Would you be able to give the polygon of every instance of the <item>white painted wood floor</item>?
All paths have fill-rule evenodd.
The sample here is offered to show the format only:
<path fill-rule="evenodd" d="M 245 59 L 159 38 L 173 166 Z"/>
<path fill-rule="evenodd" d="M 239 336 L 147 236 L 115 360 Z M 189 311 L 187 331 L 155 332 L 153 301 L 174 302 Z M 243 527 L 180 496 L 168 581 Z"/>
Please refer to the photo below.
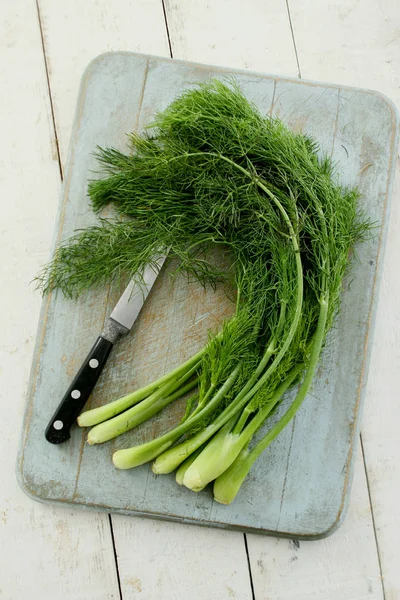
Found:
<path fill-rule="evenodd" d="M 400 600 L 400 445 L 397 426 L 400 421 L 400 235 L 400 178 L 395 189 L 356 473 L 348 517 L 340 530 L 327 540 L 305 543 L 208 529 L 43 506 L 28 499 L 19 489 L 13 472 L 41 299 L 29 283 L 49 256 L 61 182 L 80 77 L 87 63 L 99 53 L 112 50 L 129 50 L 190 60 L 375 89 L 386 94 L 400 107 L 400 12 L 398 0 L 318 0 L 93 0 L 1 0 L 0 5 L 0 182 L 2 209 L 0 224 L 0 332 L 1 359 L 0 364 L 0 599 L 97 600 L 107 599 L 140 600 L 254 600 Z"/>

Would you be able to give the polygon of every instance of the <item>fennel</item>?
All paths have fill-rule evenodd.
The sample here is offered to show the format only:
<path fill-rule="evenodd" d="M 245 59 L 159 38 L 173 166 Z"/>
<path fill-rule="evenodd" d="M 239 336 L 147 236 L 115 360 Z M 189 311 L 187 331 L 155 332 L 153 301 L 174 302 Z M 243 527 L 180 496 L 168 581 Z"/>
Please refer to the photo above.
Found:
<path fill-rule="evenodd" d="M 306 135 L 293 133 L 278 119 L 262 116 L 233 82 L 210 81 L 182 94 L 141 134 L 131 134 L 128 156 L 114 149 L 97 149 L 103 177 L 89 184 L 89 193 L 96 212 L 112 203 L 119 216 L 101 220 L 100 225 L 86 229 L 58 248 L 52 262 L 40 273 L 39 284 L 45 293 L 56 288 L 73 298 L 83 290 L 141 270 L 157 254 L 166 252 L 179 263 L 177 268 L 206 285 L 233 284 L 236 290 L 236 313 L 196 356 L 148 386 L 112 403 L 81 414 L 79 425 L 96 425 L 89 434 L 89 442 L 99 443 L 127 431 L 197 385 L 197 395 L 190 400 L 183 422 L 156 439 L 113 453 L 113 465 L 124 470 L 154 460 L 153 471 L 164 474 L 178 468 L 178 481 L 196 491 L 215 479 L 214 492 L 218 502 L 232 502 L 252 464 L 292 418 L 308 394 L 326 335 L 339 308 L 341 287 L 351 247 L 364 237 L 370 226 L 358 211 L 358 191 L 345 189 L 338 183 L 330 158 L 320 158 L 318 145 Z M 288 387 L 301 385 L 295 399 L 282 418 L 254 448 L 250 448 L 252 437 L 274 410 Z M 216 247 L 230 255 L 232 267 L 225 273 L 210 260 L 208 250 Z"/>

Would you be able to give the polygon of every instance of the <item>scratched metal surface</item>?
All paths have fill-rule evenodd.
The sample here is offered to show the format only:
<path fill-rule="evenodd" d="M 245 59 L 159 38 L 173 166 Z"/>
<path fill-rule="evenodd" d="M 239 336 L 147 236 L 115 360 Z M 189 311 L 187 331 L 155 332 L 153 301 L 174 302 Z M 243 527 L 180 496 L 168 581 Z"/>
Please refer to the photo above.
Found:
<path fill-rule="evenodd" d="M 155 476 L 147 465 L 128 471 L 118 471 L 111 464 L 112 451 L 145 440 L 170 427 L 183 411 L 182 403 L 169 408 L 152 421 L 102 446 L 91 447 L 85 444 L 85 432 L 76 427 L 69 443 L 53 447 L 45 441 L 43 429 L 121 292 L 115 289 L 90 292 L 75 303 L 56 294 L 44 299 L 35 351 L 17 468 L 19 481 L 26 493 L 36 500 L 110 511 L 299 538 L 319 538 L 334 531 L 345 515 L 352 475 L 353 461 L 367 376 L 369 352 L 391 190 L 398 131 L 397 113 L 389 100 L 373 92 L 224 69 L 128 53 L 104 54 L 90 64 L 83 78 L 70 148 L 69 164 L 61 201 L 55 243 L 67 237 L 76 229 L 95 221 L 87 205 L 86 186 L 95 163 L 91 154 L 97 144 L 124 148 L 126 132 L 141 128 L 180 92 L 195 82 L 234 73 L 246 95 L 264 111 L 278 115 L 292 127 L 313 134 L 337 162 L 343 182 L 360 187 L 366 213 L 381 225 L 374 240 L 358 249 L 358 258 L 344 284 L 342 311 L 329 337 L 313 387 L 297 417 L 256 463 L 233 505 L 226 507 L 213 502 L 211 489 L 197 495 L 177 485 L 173 476 Z M 90 403 L 92 407 L 114 399 L 166 372 L 196 351 L 207 339 L 207 332 L 233 311 L 225 291 L 206 290 L 177 276 L 171 277 L 171 264 L 163 269 L 131 334 L 116 346 Z"/>

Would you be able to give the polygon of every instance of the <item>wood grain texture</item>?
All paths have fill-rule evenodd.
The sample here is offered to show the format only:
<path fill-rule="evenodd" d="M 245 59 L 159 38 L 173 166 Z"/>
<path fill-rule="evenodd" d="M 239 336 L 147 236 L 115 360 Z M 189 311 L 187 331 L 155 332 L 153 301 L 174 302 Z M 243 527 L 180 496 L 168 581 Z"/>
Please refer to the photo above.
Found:
<path fill-rule="evenodd" d="M 3 142 L 0 148 L 0 177 L 2 196 L 0 281 L 2 286 L 0 320 L 1 334 L 0 401 L 2 409 L 0 424 L 1 481 L 0 486 L 0 598 L 13 600 L 34 597 L 46 600 L 96 597 L 101 600 L 118 597 L 118 584 L 108 522 L 105 515 L 92 513 L 87 515 L 66 509 L 42 506 L 31 502 L 18 487 L 14 472 L 18 438 L 23 412 L 41 300 L 30 283 L 48 255 L 54 228 L 60 185 L 60 176 L 37 12 L 35 2 L 30 0 L 0 3 L 0 77 L 3 84 L 0 99 L 0 127 Z"/>
<path fill-rule="evenodd" d="M 248 544 L 256 599 L 291 600 L 384 600 L 382 584 L 374 539 L 374 532 L 361 451 L 359 445 L 354 483 L 348 516 L 339 532 L 332 537 L 312 542 L 308 542 L 280 539 L 266 539 L 253 535 L 248 536 Z"/>
<path fill-rule="evenodd" d="M 172 50 L 174 58 L 204 63 L 213 65 L 218 64 L 274 74 L 290 75 L 297 74 L 297 66 L 285 0 L 252 0 L 251 5 L 245 8 L 241 0 L 220 0 L 216 3 L 205 0 L 166 0 L 165 5 Z"/>
<path fill-rule="evenodd" d="M 255 467 L 232 506 L 226 507 L 213 503 L 209 493 L 194 495 L 186 489 L 179 488 L 172 477 L 155 477 L 146 465 L 129 472 L 112 469 L 110 458 L 114 448 L 127 447 L 158 432 L 159 424 L 164 430 L 170 421 L 168 415 L 97 448 L 79 444 L 82 433 L 75 429 L 73 444 L 57 446 L 50 453 L 46 443 L 38 434 L 45 410 L 50 412 L 58 389 L 68 377 L 66 366 L 71 354 L 78 363 L 88 350 L 80 344 L 75 345 L 77 336 L 87 337 L 104 314 L 108 295 L 106 290 L 93 292 L 79 302 L 80 317 L 71 339 L 71 323 L 76 306 L 55 295 L 49 301 L 42 345 L 37 349 L 38 370 L 30 392 L 26 442 L 21 452 L 21 474 L 28 491 L 45 500 L 72 502 L 128 513 L 134 513 L 297 537 L 315 537 L 328 534 L 343 520 L 352 473 L 353 444 L 356 439 L 368 351 L 366 341 L 371 322 L 371 313 L 380 241 L 380 235 L 360 247 L 358 260 L 344 283 L 342 310 L 329 338 L 313 389 L 291 428 L 272 445 Z M 311 132 L 335 155 L 345 183 L 361 185 L 366 213 L 385 228 L 385 203 L 389 190 L 396 131 L 395 112 L 381 96 L 359 91 L 276 79 L 243 72 L 238 75 L 245 94 L 257 102 L 257 98 L 289 124 Z M 145 122 L 178 93 L 200 79 L 213 76 L 224 77 L 227 71 L 131 54 L 105 54 L 92 64 L 83 81 L 64 196 L 65 220 L 60 223 L 61 238 L 66 236 L 89 211 L 85 190 L 91 163 L 90 151 L 95 144 L 120 146 L 124 131 L 141 122 L 137 112 L 142 109 Z M 111 380 L 115 396 L 125 393 L 128 385 L 141 385 L 189 356 L 206 340 L 208 328 L 214 327 L 221 297 L 177 276 L 172 286 L 167 284 L 168 275 L 166 271 L 145 305 L 132 333 L 133 351 L 124 353 L 124 367 L 112 363 L 102 376 L 102 381 Z M 200 314 L 201 327 L 186 339 L 185 335 Z M 55 361 L 60 363 L 63 351 L 68 359 L 59 371 L 51 372 Z M 145 361 L 139 361 L 141 371 L 135 371 L 135 357 L 144 350 Z M 336 149 L 338 135 L 346 150 L 345 158 Z M 179 348 L 187 355 L 176 356 L 174 348 Z M 362 169 L 373 160 L 376 168 Z M 93 398 L 105 392 L 101 385 Z"/>
<path fill-rule="evenodd" d="M 113 3 L 106 0 L 88 0 L 82 3 L 78 0 L 69 0 L 60 4 L 51 0 L 38 0 L 42 25 L 57 132 L 63 164 L 66 162 L 71 130 L 81 76 L 88 63 L 98 55 L 110 51 L 125 50 L 149 53 L 164 56 L 170 56 L 161 0 L 119 0 Z"/>
<path fill-rule="evenodd" d="M 400 160 L 397 156 L 398 164 L 389 225 L 381 287 L 366 395 L 366 403 L 362 426 L 362 437 L 386 597 L 391 600 L 400 597 L 400 580 L 397 532 L 400 528 L 400 450 L 397 424 L 400 418 L 400 405 L 398 401 L 398 391 L 400 384 L 399 358 L 400 336 L 400 279 L 398 267 L 398 258 L 400 254 L 400 240 L 398 233 L 400 222 Z M 398 5 L 390 0 L 381 0 L 377 2 L 364 2 L 345 0 L 328 5 L 302 1 L 290 3 L 293 26 L 299 53 L 300 66 L 303 77 L 321 79 L 378 89 L 400 106 L 400 14 Z"/>
<path fill-rule="evenodd" d="M 133 123 L 138 113 L 143 84 L 147 68 L 147 60 L 144 58 L 135 63 L 136 71 L 129 79 L 124 74 L 125 65 L 114 65 L 107 72 L 110 85 L 104 88 L 102 76 L 97 76 L 96 67 L 90 66 L 81 88 L 81 100 L 76 113 L 77 125 L 71 148 L 69 166 L 67 170 L 56 238 L 57 242 L 68 237 L 77 229 L 94 222 L 96 218 L 89 209 L 86 193 L 87 182 L 96 166 L 92 151 L 95 146 L 94 139 L 98 138 L 100 144 L 120 145 L 125 138 L 126 122 L 121 122 L 121 113 Z M 102 329 L 106 314 L 108 294 L 106 289 L 90 291 L 76 302 L 58 295 L 54 298 L 50 295 L 45 299 L 42 319 L 46 321 L 47 336 L 38 339 L 38 348 L 49 351 L 52 356 L 52 364 L 43 370 L 34 364 L 33 376 L 37 378 L 33 384 L 34 394 L 37 385 L 43 389 L 43 400 L 41 410 L 47 410 L 50 417 L 63 395 L 60 390 L 67 389 L 88 351 Z M 76 428 L 71 431 L 71 443 L 62 444 L 49 451 L 48 443 L 42 434 L 43 423 L 41 419 L 36 424 L 36 434 L 24 441 L 27 462 L 25 466 L 26 473 L 33 472 L 29 466 L 31 460 L 35 462 L 38 456 L 42 456 L 41 471 L 34 482 L 29 477 L 25 482 L 29 489 L 40 489 L 45 485 L 54 499 L 65 499 L 76 486 L 76 475 L 79 470 L 85 432 Z M 62 478 L 53 477 L 49 480 L 45 474 L 47 469 L 53 470 L 60 463 L 68 465 Z M 63 324 L 66 314 L 75 315 L 65 329 Z M 101 379 L 96 389 L 103 401 Z M 36 415 L 27 413 L 27 427 L 31 419 Z"/>
<path fill-rule="evenodd" d="M 171 600 L 191 598 L 198 600 L 252 600 L 252 596 L 246 555 L 242 535 L 228 531 L 220 531 L 181 524 L 165 523 L 153 520 L 133 518 L 129 518 L 129 527 L 125 527 L 127 519 L 116 514 L 113 519 L 114 529 L 118 536 L 117 543 L 117 555 L 122 590 L 124 599 L 133 600 L 140 598 L 147 600 Z"/>

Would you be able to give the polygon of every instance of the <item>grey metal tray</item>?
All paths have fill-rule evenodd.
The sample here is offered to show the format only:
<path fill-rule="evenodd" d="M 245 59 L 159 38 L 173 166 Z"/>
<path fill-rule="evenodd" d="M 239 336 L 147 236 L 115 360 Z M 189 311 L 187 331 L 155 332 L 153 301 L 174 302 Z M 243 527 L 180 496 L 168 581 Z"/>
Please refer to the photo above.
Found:
<path fill-rule="evenodd" d="M 337 162 L 343 183 L 359 186 L 366 212 L 381 225 L 374 239 L 359 249 L 358 258 L 344 284 L 342 310 L 329 337 L 312 390 L 296 418 L 256 463 L 235 501 L 228 507 L 214 503 L 210 489 L 197 494 L 177 485 L 173 476 L 155 476 L 147 465 L 128 471 L 117 471 L 110 460 L 115 448 L 128 447 L 170 427 L 184 408 L 181 403 L 169 408 L 152 421 L 114 441 L 93 448 L 85 443 L 85 432 L 76 427 L 68 443 L 52 447 L 44 439 L 44 427 L 119 296 L 119 289 L 90 292 L 75 303 L 53 293 L 44 299 L 32 369 L 17 470 L 19 481 L 27 494 L 37 500 L 136 515 L 299 538 L 318 538 L 332 533 L 342 521 L 348 500 L 365 386 L 379 279 L 398 140 L 398 117 L 390 100 L 375 92 L 188 63 L 130 53 L 103 54 L 89 65 L 82 81 L 70 147 L 68 167 L 59 212 L 55 243 L 95 220 L 88 207 L 86 188 L 96 164 L 92 154 L 97 144 L 125 148 L 126 133 L 149 122 L 155 112 L 166 107 L 177 94 L 197 81 L 234 74 L 246 95 L 264 111 L 278 115 L 293 128 L 311 133 Z M 118 344 L 91 400 L 92 407 L 114 399 L 166 372 L 196 351 L 207 339 L 207 330 L 232 311 L 223 290 L 207 291 L 179 277 L 171 278 L 168 267 L 162 271 L 131 334 Z"/>

